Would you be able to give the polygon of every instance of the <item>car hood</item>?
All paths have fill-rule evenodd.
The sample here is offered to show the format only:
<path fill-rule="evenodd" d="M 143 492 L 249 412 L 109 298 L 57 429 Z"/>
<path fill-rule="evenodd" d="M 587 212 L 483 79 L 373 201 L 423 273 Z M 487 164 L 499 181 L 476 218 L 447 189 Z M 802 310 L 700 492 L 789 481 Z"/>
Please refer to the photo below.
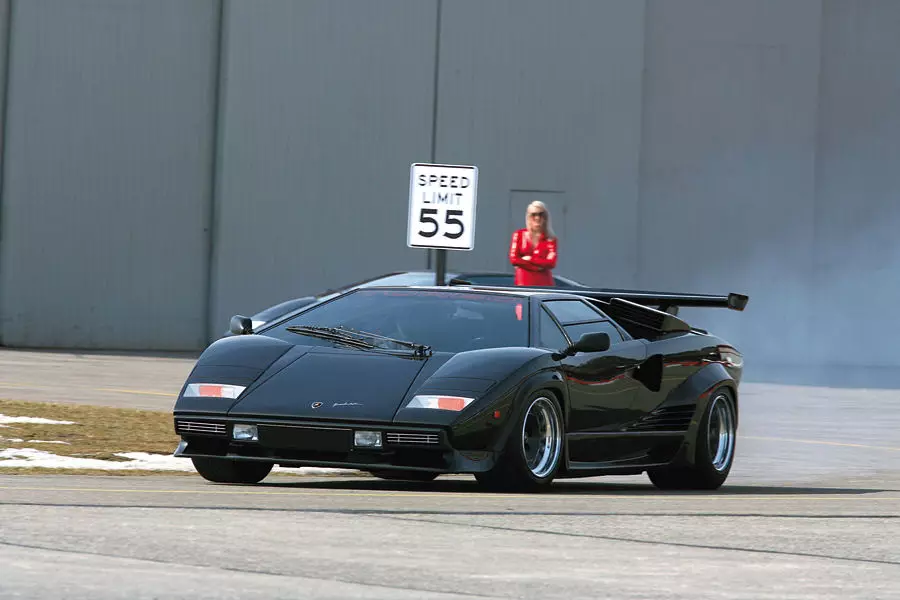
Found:
<path fill-rule="evenodd" d="M 340 420 L 391 421 L 411 386 L 430 359 L 418 359 L 361 351 L 321 347 L 309 347 L 302 355 L 270 377 L 245 392 L 230 409 L 229 416 L 240 416 Z"/>

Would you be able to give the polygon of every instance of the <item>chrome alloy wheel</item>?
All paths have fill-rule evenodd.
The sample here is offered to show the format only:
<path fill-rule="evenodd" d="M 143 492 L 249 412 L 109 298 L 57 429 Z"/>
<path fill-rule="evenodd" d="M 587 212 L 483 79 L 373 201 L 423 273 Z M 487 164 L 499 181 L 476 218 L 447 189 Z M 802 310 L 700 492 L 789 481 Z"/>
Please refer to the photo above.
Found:
<path fill-rule="evenodd" d="M 559 415 L 554 403 L 546 397 L 541 396 L 535 399 L 528 408 L 522 427 L 522 448 L 527 467 L 533 476 L 540 478 L 546 477 L 553 472 L 560 458 L 562 446 L 562 428 Z"/>
<path fill-rule="evenodd" d="M 708 447 L 712 465 L 717 471 L 722 472 L 730 465 L 734 451 L 736 431 L 733 406 L 729 398 L 725 394 L 720 394 L 713 399 L 708 422 Z"/>

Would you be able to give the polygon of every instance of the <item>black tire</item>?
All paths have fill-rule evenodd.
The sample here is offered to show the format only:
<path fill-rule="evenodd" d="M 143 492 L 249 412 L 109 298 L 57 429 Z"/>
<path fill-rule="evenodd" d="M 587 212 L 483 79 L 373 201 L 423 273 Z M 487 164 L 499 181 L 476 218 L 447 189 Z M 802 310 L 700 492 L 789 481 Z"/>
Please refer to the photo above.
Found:
<path fill-rule="evenodd" d="M 438 475 L 438 473 L 427 472 L 423 471 L 383 470 L 375 470 L 370 472 L 373 476 L 381 479 L 399 481 L 405 481 L 428 482 L 433 481 Z"/>
<path fill-rule="evenodd" d="M 733 396 L 728 388 L 722 387 L 714 391 L 697 431 L 695 464 L 690 466 L 670 467 L 649 470 L 648 475 L 651 481 L 657 488 L 665 490 L 716 490 L 726 481 L 732 467 L 735 453 L 737 432 L 737 411 Z"/>
<path fill-rule="evenodd" d="M 262 481 L 271 471 L 274 465 L 269 463 L 242 461 L 214 458 L 197 457 L 191 459 L 195 468 L 202 477 L 210 482 L 223 483 L 252 484 Z"/>
<path fill-rule="evenodd" d="M 559 403 L 552 392 L 541 390 L 533 394 L 522 404 L 504 449 L 491 471 L 474 474 L 477 481 L 486 488 L 499 491 L 522 491 L 535 492 L 548 490 L 564 459 L 565 439 L 565 427 Z"/>

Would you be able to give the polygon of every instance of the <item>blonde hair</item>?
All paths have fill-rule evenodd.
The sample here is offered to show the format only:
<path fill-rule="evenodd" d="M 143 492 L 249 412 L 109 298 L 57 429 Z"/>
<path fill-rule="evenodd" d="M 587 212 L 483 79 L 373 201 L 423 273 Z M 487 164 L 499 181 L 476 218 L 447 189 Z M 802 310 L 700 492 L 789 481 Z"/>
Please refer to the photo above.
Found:
<path fill-rule="evenodd" d="M 528 213 L 534 208 L 540 209 L 545 213 L 542 225 L 544 235 L 549 239 L 555 239 L 556 237 L 555 233 L 552 227 L 551 216 L 550 210 L 542 201 L 536 200 L 530 203 L 526 209 L 525 227 L 527 231 L 529 228 L 529 220 Z"/>

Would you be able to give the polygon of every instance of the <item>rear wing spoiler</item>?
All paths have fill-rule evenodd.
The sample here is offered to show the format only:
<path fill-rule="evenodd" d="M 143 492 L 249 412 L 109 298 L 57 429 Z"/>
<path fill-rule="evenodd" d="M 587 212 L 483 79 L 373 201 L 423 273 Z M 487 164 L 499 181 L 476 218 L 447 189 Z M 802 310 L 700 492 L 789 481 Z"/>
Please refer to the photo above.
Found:
<path fill-rule="evenodd" d="M 679 307 L 711 307 L 726 308 L 743 312 L 750 298 L 746 295 L 731 293 L 725 295 L 691 294 L 625 289 L 601 288 L 522 287 L 476 286 L 462 280 L 451 280 L 450 285 L 466 285 L 474 287 L 567 294 L 571 294 L 598 300 L 610 301 L 615 298 L 645 306 L 653 307 L 659 310 L 670 314 L 677 315 Z"/>
<path fill-rule="evenodd" d="M 669 312 L 673 314 L 671 309 L 681 307 L 711 307 L 726 308 L 737 311 L 743 311 L 750 298 L 746 295 L 731 293 L 724 295 L 688 294 L 634 290 L 599 289 L 589 288 L 581 291 L 576 289 L 568 290 L 573 293 L 600 300 L 609 300 L 616 298 L 647 306 L 654 306 L 664 312 Z"/>

